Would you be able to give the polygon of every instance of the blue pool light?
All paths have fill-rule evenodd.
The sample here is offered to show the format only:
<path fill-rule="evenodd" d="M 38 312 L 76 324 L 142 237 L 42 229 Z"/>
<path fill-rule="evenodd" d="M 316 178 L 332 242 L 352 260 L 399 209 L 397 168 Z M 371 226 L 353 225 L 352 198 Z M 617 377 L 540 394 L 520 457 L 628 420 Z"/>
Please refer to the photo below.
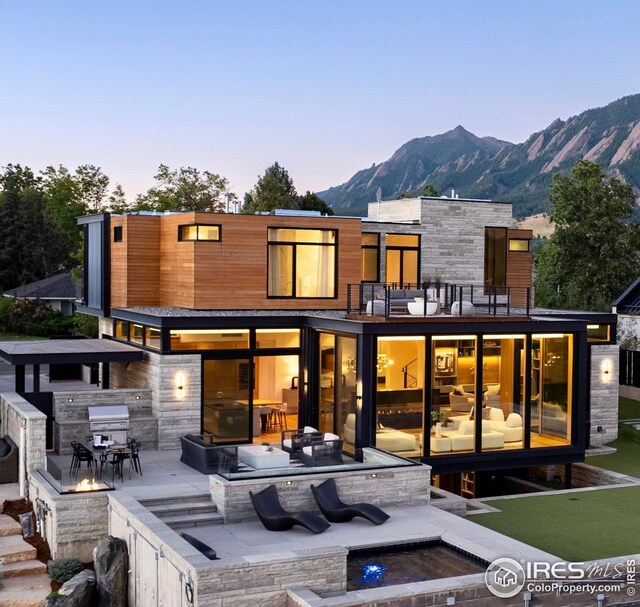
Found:
<path fill-rule="evenodd" d="M 382 577 L 387 569 L 388 568 L 380 564 L 373 563 L 362 566 L 363 575 L 361 581 L 365 583 L 373 583 L 381 581 Z"/>

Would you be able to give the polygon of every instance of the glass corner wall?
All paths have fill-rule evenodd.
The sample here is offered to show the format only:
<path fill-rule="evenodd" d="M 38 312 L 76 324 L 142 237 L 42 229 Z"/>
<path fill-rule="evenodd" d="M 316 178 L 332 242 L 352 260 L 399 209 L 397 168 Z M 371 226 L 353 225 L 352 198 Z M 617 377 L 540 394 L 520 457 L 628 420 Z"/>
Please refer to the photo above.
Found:
<path fill-rule="evenodd" d="M 415 457 L 423 455 L 424 435 L 424 398 L 425 340 L 424 336 L 390 337 L 382 336 L 377 339 L 377 354 L 374 363 L 376 367 L 376 418 L 375 447 L 404 457 Z"/>

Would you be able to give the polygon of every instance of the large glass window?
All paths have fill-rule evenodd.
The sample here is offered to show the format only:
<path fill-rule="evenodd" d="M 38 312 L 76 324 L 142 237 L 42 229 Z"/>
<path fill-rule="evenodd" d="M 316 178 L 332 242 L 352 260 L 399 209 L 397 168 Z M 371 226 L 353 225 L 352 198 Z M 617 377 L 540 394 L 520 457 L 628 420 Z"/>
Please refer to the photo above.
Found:
<path fill-rule="evenodd" d="M 420 235 L 396 234 L 387 234 L 386 241 L 386 282 L 395 284 L 401 287 L 417 286 L 419 283 L 420 265 L 419 261 L 420 253 Z"/>
<path fill-rule="evenodd" d="M 507 228 L 487 227 L 485 230 L 485 248 L 484 279 L 486 287 L 501 287 L 506 286 L 506 260 L 507 238 Z"/>
<path fill-rule="evenodd" d="M 268 297 L 325 298 L 335 297 L 336 261 L 336 230 L 269 228 L 268 233 L 269 242 L 268 247 Z"/>
<path fill-rule="evenodd" d="M 570 444 L 571 437 L 572 394 L 573 368 L 573 341 L 571 335 L 556 334 L 532 335 L 531 420 L 531 447 L 541 447 Z"/>
<path fill-rule="evenodd" d="M 362 258 L 361 278 L 362 282 L 378 282 L 379 278 L 379 234 L 375 233 L 363 233 L 361 242 Z"/>
<path fill-rule="evenodd" d="M 320 429 L 323 432 L 334 432 L 335 383 L 335 358 L 336 336 L 331 334 L 321 333 L 319 339 L 320 378 L 319 387 Z M 355 447 L 355 418 L 354 421 L 353 433 L 344 439 L 349 443 L 352 451 Z M 355 357 L 352 371 L 355 376 Z"/>
<path fill-rule="evenodd" d="M 375 445 L 380 449 L 408 457 L 415 457 L 422 453 L 423 436 L 424 386 L 424 337 L 379 337 L 375 362 L 377 381 L 376 436 Z"/>
<path fill-rule="evenodd" d="M 524 445 L 524 417 L 523 412 L 524 396 L 523 391 L 524 335 L 485 335 L 483 341 L 482 378 L 483 382 L 482 409 L 482 450 L 509 449 L 522 449 Z"/>
<path fill-rule="evenodd" d="M 150 348 L 156 349 L 160 349 L 161 335 L 161 331 L 158 329 L 147 327 L 145 329 L 145 345 Z"/>
<path fill-rule="evenodd" d="M 249 359 L 233 359 L 231 360 L 204 360 L 203 365 L 203 430 L 214 435 L 214 443 L 223 443 L 246 442 L 250 440 L 252 415 L 250 409 L 251 366 Z"/>
<path fill-rule="evenodd" d="M 298 348 L 300 345 L 300 329 L 256 329 L 256 344 L 257 348 Z"/>
<path fill-rule="evenodd" d="M 171 331 L 171 350 L 206 350 L 229 349 L 244 349 L 249 347 L 249 330 L 245 329 L 237 329 L 224 330 L 219 329 L 215 330 L 179 330 Z"/>
<path fill-rule="evenodd" d="M 194 225 L 181 225 L 178 229 L 178 241 L 220 241 L 221 230 L 219 225 L 208 225 L 196 224 Z"/>
<path fill-rule="evenodd" d="M 430 399 L 429 420 L 431 427 L 429 449 L 430 455 L 437 455 L 475 450 L 475 412 L 483 397 L 478 398 L 475 393 L 476 355 L 476 336 L 434 336 L 432 348 L 432 378 L 433 392 Z"/>
<path fill-rule="evenodd" d="M 130 340 L 135 343 L 142 345 L 143 344 L 144 328 L 142 325 L 136 324 L 131 324 L 130 333 Z"/>
<path fill-rule="evenodd" d="M 129 323 L 125 321 L 119 320 L 115 320 L 114 325 L 114 337 L 124 340 L 129 340 Z"/>

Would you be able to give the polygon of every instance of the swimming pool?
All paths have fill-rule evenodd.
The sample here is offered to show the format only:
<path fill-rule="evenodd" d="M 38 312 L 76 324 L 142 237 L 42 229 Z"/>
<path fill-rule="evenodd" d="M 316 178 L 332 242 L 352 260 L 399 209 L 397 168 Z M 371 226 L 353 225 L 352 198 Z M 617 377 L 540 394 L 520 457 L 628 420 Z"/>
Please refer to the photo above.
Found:
<path fill-rule="evenodd" d="M 410 583 L 484 572 L 489 564 L 485 561 L 438 540 L 434 541 L 351 551 L 347 558 L 347 591 Z"/>

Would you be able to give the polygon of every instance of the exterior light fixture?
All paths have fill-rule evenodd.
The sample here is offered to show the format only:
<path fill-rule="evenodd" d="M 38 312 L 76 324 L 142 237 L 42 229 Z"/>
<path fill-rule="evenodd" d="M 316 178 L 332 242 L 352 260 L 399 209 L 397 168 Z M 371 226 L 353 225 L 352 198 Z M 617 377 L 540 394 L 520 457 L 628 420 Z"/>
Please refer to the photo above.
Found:
<path fill-rule="evenodd" d="M 185 373 L 180 372 L 175 375 L 175 384 L 177 393 L 177 397 L 181 399 L 184 398 L 185 384 Z"/>
<path fill-rule="evenodd" d="M 292 482 L 293 481 L 290 480 L 286 481 L 286 485 L 290 486 L 291 484 L 292 486 Z"/>
<path fill-rule="evenodd" d="M 377 473 L 373 473 L 369 476 L 372 478 L 377 478 Z"/>
<path fill-rule="evenodd" d="M 140 400 L 141 396 L 140 398 L 140 395 L 135 395 L 135 400 Z"/>
<path fill-rule="evenodd" d="M 68 398 L 68 402 L 70 403 L 74 402 L 74 399 L 72 398 Z"/>
<path fill-rule="evenodd" d="M 602 361 L 601 366 L 601 377 L 602 383 L 610 383 L 612 378 L 611 379 L 612 373 L 612 363 L 611 359 L 607 358 Z"/>

